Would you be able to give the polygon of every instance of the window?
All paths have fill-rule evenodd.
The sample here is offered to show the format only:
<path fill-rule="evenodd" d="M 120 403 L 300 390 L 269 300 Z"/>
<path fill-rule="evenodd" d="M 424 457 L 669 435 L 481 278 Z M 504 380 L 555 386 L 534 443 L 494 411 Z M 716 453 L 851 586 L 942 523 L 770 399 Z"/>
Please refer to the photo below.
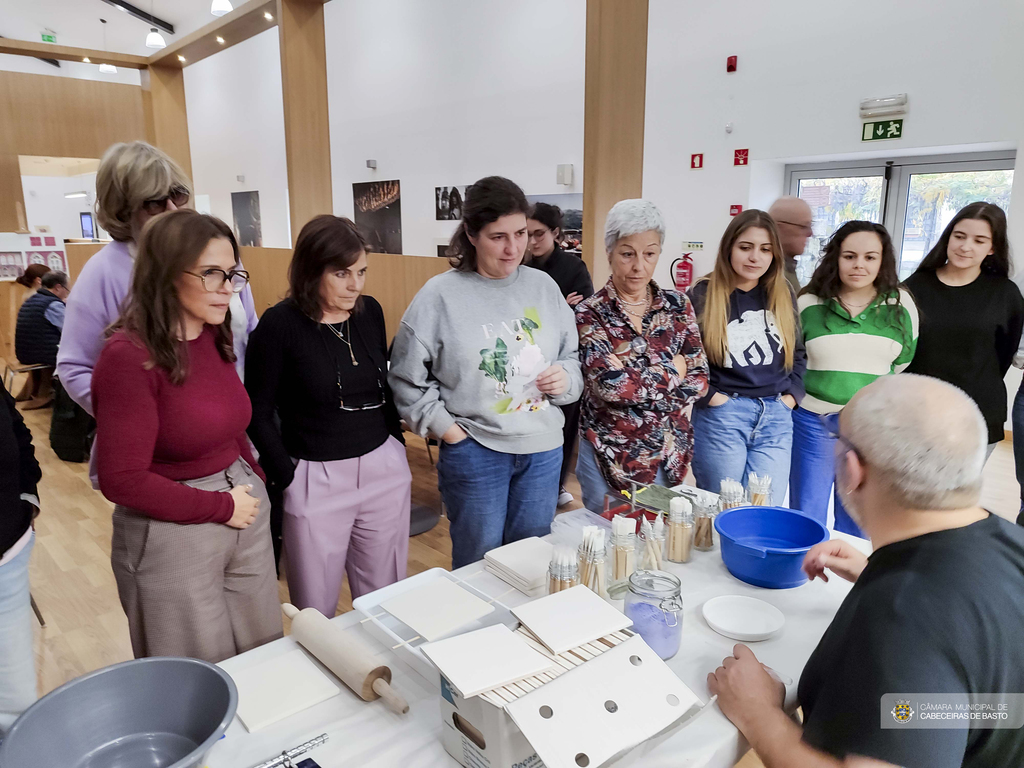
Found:
<path fill-rule="evenodd" d="M 933 245 L 954 214 L 968 203 L 982 200 L 996 204 L 1008 212 L 1015 159 L 1014 152 L 938 157 L 923 157 L 799 166 L 787 167 L 788 192 L 808 201 L 814 214 L 813 234 L 803 255 L 798 258 L 797 272 L 802 284 L 807 283 L 831 234 L 845 221 L 861 219 L 884 223 L 893 239 L 901 280 L 910 276 Z"/>

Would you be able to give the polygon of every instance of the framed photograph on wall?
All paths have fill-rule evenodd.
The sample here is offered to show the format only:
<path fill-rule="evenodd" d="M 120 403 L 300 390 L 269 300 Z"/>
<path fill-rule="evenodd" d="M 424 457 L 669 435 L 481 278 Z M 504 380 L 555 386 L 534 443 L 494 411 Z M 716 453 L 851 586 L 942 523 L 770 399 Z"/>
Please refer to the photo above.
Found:
<path fill-rule="evenodd" d="M 528 202 L 532 205 L 541 202 L 557 206 L 561 209 L 563 216 L 563 224 L 558 244 L 564 251 L 582 257 L 582 245 L 583 197 L 581 193 L 565 193 L 563 194 L 537 195 L 527 195 Z"/>
<path fill-rule="evenodd" d="M 95 239 L 95 228 L 93 214 L 86 212 L 80 212 L 80 221 L 82 236 L 83 239 Z"/>
<path fill-rule="evenodd" d="M 262 229 L 259 196 L 259 191 L 231 192 L 233 220 L 235 234 L 240 246 L 249 246 L 262 247 Z"/>
<path fill-rule="evenodd" d="M 439 221 L 452 220 L 456 221 L 461 220 L 466 192 L 466 186 L 435 187 L 435 219 Z"/>
<path fill-rule="evenodd" d="M 397 254 L 402 254 L 402 234 L 400 182 L 395 180 L 353 183 L 354 219 L 355 223 L 366 239 L 371 252 Z"/>

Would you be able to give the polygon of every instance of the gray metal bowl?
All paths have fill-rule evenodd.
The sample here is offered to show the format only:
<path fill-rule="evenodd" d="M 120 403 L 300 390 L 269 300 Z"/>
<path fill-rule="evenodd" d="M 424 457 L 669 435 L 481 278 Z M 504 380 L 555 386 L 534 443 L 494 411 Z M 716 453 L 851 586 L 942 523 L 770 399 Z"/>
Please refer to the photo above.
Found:
<path fill-rule="evenodd" d="M 17 720 L 0 747 L 0 764 L 5 768 L 37 768 L 41 766 L 77 768 L 201 768 L 209 751 L 224 733 L 236 712 L 238 692 L 230 676 L 214 664 L 194 659 L 170 657 L 155 657 L 135 660 L 107 667 L 77 678 L 41 698 Z"/>

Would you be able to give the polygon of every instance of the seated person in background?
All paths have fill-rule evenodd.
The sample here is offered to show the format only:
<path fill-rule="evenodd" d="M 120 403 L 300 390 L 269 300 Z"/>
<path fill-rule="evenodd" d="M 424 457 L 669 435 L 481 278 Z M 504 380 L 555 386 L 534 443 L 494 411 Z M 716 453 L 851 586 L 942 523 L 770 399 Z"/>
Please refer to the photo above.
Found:
<path fill-rule="evenodd" d="M 880 378 L 857 393 L 840 414 L 829 417 L 836 435 L 836 479 L 849 514 L 871 540 L 875 551 L 868 558 L 842 540 L 828 541 L 810 550 L 803 567 L 811 578 L 829 579 L 826 570 L 855 583 L 804 669 L 797 692 L 804 716 L 803 731 L 783 711 L 784 687 L 771 677 L 747 646 L 740 645 L 707 680 L 723 712 L 744 734 L 767 768 L 854 765 L 847 756 L 859 755 L 910 768 L 938 768 L 1024 765 L 1024 732 L 1020 729 L 994 729 L 977 720 L 956 728 L 920 728 L 929 695 L 952 694 L 965 706 L 970 694 L 1024 693 L 1024 530 L 978 507 L 988 438 L 986 425 L 976 404 L 961 390 L 931 377 L 902 374 Z M 917 729 L 882 728 L 893 707 L 885 693 L 912 700 Z"/>
<path fill-rule="evenodd" d="M 41 408 L 52 401 L 52 375 L 56 362 L 57 352 L 63 326 L 66 299 L 69 294 L 68 277 L 65 273 L 51 271 L 42 276 L 38 290 L 27 298 L 19 310 L 15 335 L 15 353 L 21 365 L 45 365 L 51 368 L 31 372 L 32 380 L 31 395 L 32 401 L 25 409 Z"/>

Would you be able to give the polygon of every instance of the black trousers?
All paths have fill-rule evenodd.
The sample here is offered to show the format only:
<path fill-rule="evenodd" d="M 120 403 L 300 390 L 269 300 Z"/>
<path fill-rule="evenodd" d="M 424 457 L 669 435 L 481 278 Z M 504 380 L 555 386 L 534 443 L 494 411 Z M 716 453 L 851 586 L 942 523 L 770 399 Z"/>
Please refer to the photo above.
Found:
<path fill-rule="evenodd" d="M 560 486 L 564 487 L 566 478 L 569 473 L 573 468 L 573 457 L 578 437 L 580 414 L 580 401 L 561 407 L 565 420 L 563 431 L 563 458 L 560 476 Z"/>

